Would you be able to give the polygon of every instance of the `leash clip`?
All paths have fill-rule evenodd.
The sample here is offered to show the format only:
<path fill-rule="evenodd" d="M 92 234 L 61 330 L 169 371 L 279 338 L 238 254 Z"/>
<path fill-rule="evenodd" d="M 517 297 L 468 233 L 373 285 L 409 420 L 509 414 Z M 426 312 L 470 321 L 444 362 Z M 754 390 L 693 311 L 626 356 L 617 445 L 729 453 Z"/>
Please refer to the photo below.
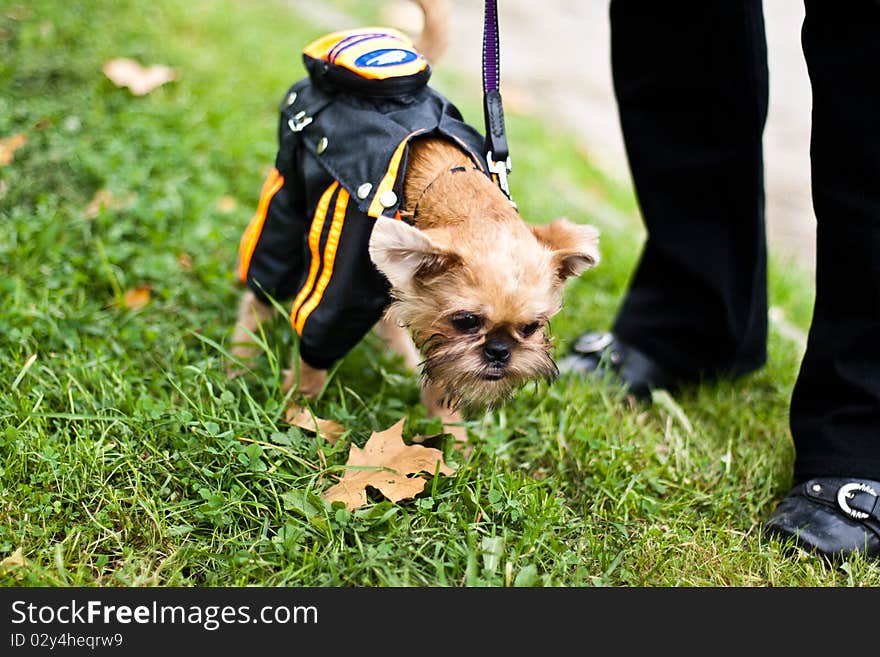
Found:
<path fill-rule="evenodd" d="M 486 159 L 489 171 L 496 175 L 498 185 L 506 196 L 513 207 L 517 208 L 516 204 L 513 200 L 511 196 L 508 179 L 508 175 L 512 168 L 512 162 L 509 155 L 504 161 L 495 161 L 491 150 L 487 152 Z"/>

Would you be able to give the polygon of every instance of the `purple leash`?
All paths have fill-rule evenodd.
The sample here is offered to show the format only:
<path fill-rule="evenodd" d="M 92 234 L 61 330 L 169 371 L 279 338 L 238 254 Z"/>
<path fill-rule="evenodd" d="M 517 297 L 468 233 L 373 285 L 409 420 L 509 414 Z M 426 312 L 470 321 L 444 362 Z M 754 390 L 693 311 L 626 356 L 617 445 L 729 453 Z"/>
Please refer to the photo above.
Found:
<path fill-rule="evenodd" d="M 499 186 L 515 208 L 516 205 L 511 198 L 508 181 L 508 175 L 511 169 L 511 161 L 505 132 L 503 106 L 500 91 L 500 51 L 497 6 L 497 0 L 485 0 L 484 30 L 483 37 L 483 93 L 484 117 L 486 129 L 486 159 L 490 172 L 495 174 Z"/>
<path fill-rule="evenodd" d="M 498 29 L 497 0 L 485 0 L 483 51 L 483 89 L 485 93 L 499 90 L 500 82 L 500 51 Z"/>

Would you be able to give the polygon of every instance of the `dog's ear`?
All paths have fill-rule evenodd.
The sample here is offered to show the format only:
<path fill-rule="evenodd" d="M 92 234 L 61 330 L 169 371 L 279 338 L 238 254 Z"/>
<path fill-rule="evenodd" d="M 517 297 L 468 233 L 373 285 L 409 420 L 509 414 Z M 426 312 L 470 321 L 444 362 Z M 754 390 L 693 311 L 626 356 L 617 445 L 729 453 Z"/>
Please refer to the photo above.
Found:
<path fill-rule="evenodd" d="M 459 257 L 437 246 L 420 230 L 402 221 L 379 216 L 376 220 L 369 241 L 369 252 L 372 262 L 386 277 L 393 287 L 404 290 L 409 288 L 413 281 L 425 282 L 448 270 L 459 262 Z"/>
<path fill-rule="evenodd" d="M 599 248 L 599 231 L 594 226 L 574 223 L 564 218 L 560 218 L 548 224 L 542 225 L 530 225 L 531 230 L 539 241 L 552 251 L 559 279 L 565 280 L 573 276 L 577 276 L 598 264 L 600 259 Z"/>

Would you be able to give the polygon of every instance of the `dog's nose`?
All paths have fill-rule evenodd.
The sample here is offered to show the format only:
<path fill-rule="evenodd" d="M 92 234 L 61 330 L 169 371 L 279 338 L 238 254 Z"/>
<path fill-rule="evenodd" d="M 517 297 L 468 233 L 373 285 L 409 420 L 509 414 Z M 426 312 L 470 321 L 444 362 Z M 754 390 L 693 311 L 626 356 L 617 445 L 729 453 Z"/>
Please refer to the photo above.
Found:
<path fill-rule="evenodd" d="M 510 351 L 507 343 L 501 340 L 489 340 L 484 347 L 484 355 L 492 364 L 504 364 L 508 362 L 510 358 Z"/>

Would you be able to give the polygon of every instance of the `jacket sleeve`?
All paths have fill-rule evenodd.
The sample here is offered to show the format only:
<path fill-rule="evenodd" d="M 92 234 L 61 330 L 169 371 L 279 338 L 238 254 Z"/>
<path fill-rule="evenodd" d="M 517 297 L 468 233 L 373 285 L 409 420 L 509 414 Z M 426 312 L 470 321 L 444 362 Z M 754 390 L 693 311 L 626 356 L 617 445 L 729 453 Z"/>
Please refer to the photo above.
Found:
<path fill-rule="evenodd" d="M 297 147 L 296 135 L 289 128 L 283 112 L 278 129 L 279 145 L 274 166 L 269 172 L 263 186 L 255 213 L 241 239 L 239 249 L 238 274 L 239 280 L 248 285 L 262 301 L 266 301 L 270 297 L 280 301 L 290 297 L 299 282 L 299 276 L 303 267 L 302 250 L 308 229 L 306 201 L 301 178 L 297 173 L 296 159 L 300 156 Z"/>

